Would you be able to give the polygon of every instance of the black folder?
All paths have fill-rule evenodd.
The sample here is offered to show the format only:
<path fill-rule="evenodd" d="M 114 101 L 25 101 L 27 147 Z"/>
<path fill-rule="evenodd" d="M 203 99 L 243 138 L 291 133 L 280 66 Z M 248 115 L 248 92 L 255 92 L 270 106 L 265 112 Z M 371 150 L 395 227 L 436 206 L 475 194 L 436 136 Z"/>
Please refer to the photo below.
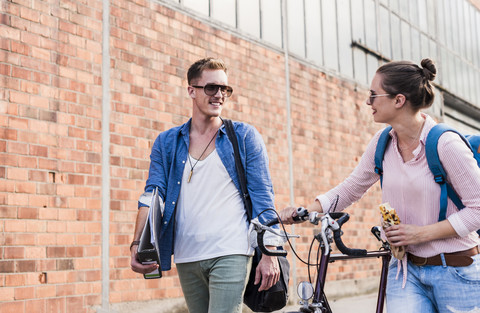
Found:
<path fill-rule="evenodd" d="M 159 265 L 158 269 L 150 273 L 144 274 L 144 278 L 147 279 L 161 278 L 162 276 L 160 264 L 159 244 L 157 236 L 160 234 L 164 204 L 158 193 L 158 189 L 155 189 L 152 194 L 152 198 L 147 218 L 140 240 L 137 253 L 139 261 L 143 264 L 151 264 L 155 263 Z"/>

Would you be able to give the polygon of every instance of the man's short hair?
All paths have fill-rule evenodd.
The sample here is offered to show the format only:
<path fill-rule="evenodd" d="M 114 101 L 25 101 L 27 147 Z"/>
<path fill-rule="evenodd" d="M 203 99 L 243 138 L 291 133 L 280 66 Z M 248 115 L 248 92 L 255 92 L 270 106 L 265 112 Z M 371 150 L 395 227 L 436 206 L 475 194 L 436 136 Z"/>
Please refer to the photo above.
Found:
<path fill-rule="evenodd" d="M 187 76 L 188 84 L 191 85 L 192 81 L 200 78 L 204 70 L 223 70 L 227 74 L 227 68 L 223 60 L 219 59 L 216 59 L 212 57 L 208 57 L 197 61 L 191 65 L 188 71 Z"/>

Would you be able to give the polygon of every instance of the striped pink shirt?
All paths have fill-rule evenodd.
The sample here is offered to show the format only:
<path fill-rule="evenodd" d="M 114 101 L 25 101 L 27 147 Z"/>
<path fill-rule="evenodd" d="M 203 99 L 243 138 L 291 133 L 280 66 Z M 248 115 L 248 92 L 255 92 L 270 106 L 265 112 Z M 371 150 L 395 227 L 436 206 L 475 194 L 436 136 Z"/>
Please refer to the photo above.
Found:
<path fill-rule="evenodd" d="M 480 170 L 471 152 L 459 136 L 449 131 L 440 137 L 438 144 L 439 156 L 447 174 L 447 178 L 466 207 L 459 211 L 449 198 L 446 217 L 457 233 L 457 237 L 432 241 L 416 245 L 409 245 L 406 251 L 421 257 L 429 257 L 438 254 L 465 250 L 480 244 L 480 240 L 475 231 L 480 228 Z M 426 225 L 438 223 L 440 200 L 440 187 L 434 180 L 433 176 L 428 166 L 425 154 L 425 141 L 428 133 L 436 123 L 430 116 L 424 114 L 425 122 L 420 138 L 420 144 L 413 152 L 414 158 L 408 162 L 404 162 L 398 150 L 396 133 L 393 129 L 390 134 L 392 139 L 386 150 L 383 165 L 384 172 L 382 200 L 391 204 L 398 214 L 401 222 L 407 224 Z M 325 194 L 317 197 L 325 211 L 329 208 L 332 200 L 339 194 L 337 211 L 342 210 L 361 198 L 366 191 L 379 180 L 379 176 L 374 172 L 375 165 L 374 156 L 378 139 L 381 132 L 379 130 L 370 142 L 358 165 L 347 179 L 339 185 Z"/>

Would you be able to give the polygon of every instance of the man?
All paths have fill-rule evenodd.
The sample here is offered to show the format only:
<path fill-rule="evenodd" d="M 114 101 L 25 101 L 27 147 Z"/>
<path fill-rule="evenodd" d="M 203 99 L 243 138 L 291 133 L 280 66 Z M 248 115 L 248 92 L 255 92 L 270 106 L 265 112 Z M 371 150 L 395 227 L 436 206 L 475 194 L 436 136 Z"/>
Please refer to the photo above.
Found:
<path fill-rule="evenodd" d="M 242 199 L 234 160 L 233 147 L 227 136 L 220 114 L 223 106 L 233 90 L 228 84 L 227 68 L 221 59 L 207 58 L 195 62 L 188 71 L 188 93 L 192 100 L 193 108 L 191 119 L 187 123 L 161 133 L 156 140 L 152 149 L 150 169 L 144 193 L 140 198 L 133 243 L 131 247 L 131 265 L 133 272 L 148 273 L 156 269 L 158 265 L 141 265 L 137 259 L 137 241 L 140 237 L 148 212 L 148 200 L 153 190 L 157 187 L 165 205 L 161 233 L 157 235 L 160 239 L 161 270 L 171 269 L 171 257 L 173 253 L 186 303 L 191 313 L 241 312 L 244 289 L 248 279 L 253 251 L 248 240 L 248 229 L 249 223 Z M 253 206 L 253 218 L 266 208 L 274 208 L 273 190 L 268 168 L 268 160 L 263 140 L 254 127 L 244 123 L 234 123 L 241 155 L 246 171 L 247 183 Z M 267 290 L 279 280 L 280 272 L 277 257 L 263 256 L 256 273 L 255 283 L 261 283 L 259 290 Z M 265 220 L 273 217 L 273 212 L 268 212 L 260 219 Z"/>

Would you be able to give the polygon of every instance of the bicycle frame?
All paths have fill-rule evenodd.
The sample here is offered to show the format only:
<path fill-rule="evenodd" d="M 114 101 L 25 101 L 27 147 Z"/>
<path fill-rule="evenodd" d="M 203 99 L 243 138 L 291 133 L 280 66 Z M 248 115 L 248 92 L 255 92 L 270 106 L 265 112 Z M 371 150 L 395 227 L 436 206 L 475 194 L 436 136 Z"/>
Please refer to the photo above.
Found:
<path fill-rule="evenodd" d="M 381 313 L 383 312 L 388 271 L 389 264 L 391 257 L 391 252 L 388 250 L 368 251 L 366 256 L 352 256 L 344 254 L 332 254 L 328 250 L 325 254 L 324 247 L 322 247 L 322 255 L 320 261 L 319 269 L 317 275 L 317 280 L 312 304 L 315 308 L 316 304 L 321 308 L 324 308 L 322 313 L 333 313 L 330 307 L 326 296 L 324 292 L 324 287 L 326 279 L 326 275 L 329 263 L 341 260 L 347 260 L 365 258 L 375 258 L 382 257 L 382 265 L 376 309 L 375 313 Z"/>
<path fill-rule="evenodd" d="M 333 313 L 330 307 L 326 296 L 324 292 L 328 264 L 337 261 L 364 258 L 382 257 L 382 265 L 377 302 L 376 313 L 383 313 L 389 263 L 391 259 L 391 253 L 389 244 L 380 237 L 380 228 L 377 226 L 373 227 L 371 231 L 380 242 L 382 242 L 382 247 L 376 251 L 369 251 L 362 249 L 352 249 L 345 246 L 341 238 L 341 226 L 349 220 L 349 215 L 343 212 L 321 213 L 315 212 L 309 213 L 303 208 L 298 208 L 298 220 L 309 220 L 312 224 L 317 225 L 321 220 L 321 232 L 314 237 L 320 242 L 321 252 L 320 262 L 317 266 L 317 276 L 314 288 L 310 283 L 305 282 L 300 284 L 299 287 L 305 288 L 304 283 L 308 285 L 309 292 L 302 292 L 301 299 L 302 297 L 300 312 L 305 313 Z M 279 222 L 278 219 L 274 219 L 263 225 L 258 222 L 253 223 L 258 234 L 258 245 L 263 254 L 270 255 L 284 256 L 288 253 L 284 250 L 270 250 L 265 247 L 263 240 L 263 236 L 267 230 L 273 232 L 269 227 Z M 332 250 L 331 245 L 334 241 L 341 254 L 331 254 Z M 313 297 L 312 304 L 308 301 Z M 285 233 L 286 238 L 291 236 Z"/>

